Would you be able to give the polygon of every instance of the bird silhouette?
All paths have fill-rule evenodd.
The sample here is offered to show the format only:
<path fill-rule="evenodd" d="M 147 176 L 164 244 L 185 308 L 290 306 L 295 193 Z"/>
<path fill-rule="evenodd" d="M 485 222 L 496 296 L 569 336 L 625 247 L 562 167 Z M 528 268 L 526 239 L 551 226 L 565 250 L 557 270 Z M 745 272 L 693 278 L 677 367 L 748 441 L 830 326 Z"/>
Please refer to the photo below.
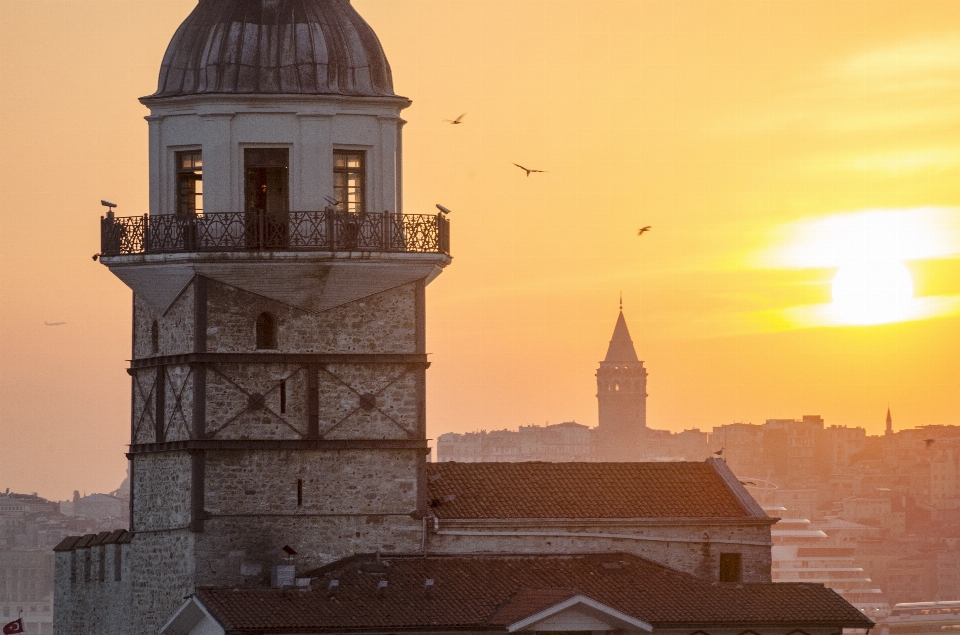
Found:
<path fill-rule="evenodd" d="M 62 322 L 64 321 L 49 323 L 51 322 L 44 321 L 44 325 L 46 326 L 53 327 L 57 326 L 66 325 L 66 322 Z"/>
<path fill-rule="evenodd" d="M 467 113 L 463 113 L 455 119 L 451 120 L 452 119 L 445 119 L 444 121 L 453 125 L 458 125 L 463 123 L 463 119 Z"/>
<path fill-rule="evenodd" d="M 721 456 L 723 453 L 725 448 L 724 449 L 723 447 L 718 450 L 713 452 L 715 455 Z"/>
<path fill-rule="evenodd" d="M 96 262 L 99 259 L 100 255 L 101 254 L 95 254 L 92 256 L 92 260 Z"/>
<path fill-rule="evenodd" d="M 644 226 L 638 230 L 638 236 L 639 236 L 651 230 L 652 230 L 652 226 Z"/>
<path fill-rule="evenodd" d="M 929 448 L 935 441 L 936 440 L 931 438 L 929 439 L 925 439 L 924 441 L 927 447 Z"/>
<path fill-rule="evenodd" d="M 518 164 L 514 163 L 512 164 L 525 171 L 528 178 L 531 173 L 544 173 L 548 171 L 534 169 L 530 169 Z"/>

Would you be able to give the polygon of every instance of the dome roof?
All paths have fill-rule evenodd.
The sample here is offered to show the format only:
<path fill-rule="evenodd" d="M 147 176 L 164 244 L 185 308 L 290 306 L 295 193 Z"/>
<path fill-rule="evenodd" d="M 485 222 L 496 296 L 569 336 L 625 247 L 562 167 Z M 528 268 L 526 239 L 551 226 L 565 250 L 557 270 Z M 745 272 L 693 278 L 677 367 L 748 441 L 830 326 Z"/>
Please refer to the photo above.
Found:
<path fill-rule="evenodd" d="M 157 90 L 151 97 L 166 97 L 207 94 L 285 94 L 373 96 L 394 96 L 391 70 L 376 34 L 346 0 L 199 0 L 198 4 L 175 33 L 164 55 Z"/>

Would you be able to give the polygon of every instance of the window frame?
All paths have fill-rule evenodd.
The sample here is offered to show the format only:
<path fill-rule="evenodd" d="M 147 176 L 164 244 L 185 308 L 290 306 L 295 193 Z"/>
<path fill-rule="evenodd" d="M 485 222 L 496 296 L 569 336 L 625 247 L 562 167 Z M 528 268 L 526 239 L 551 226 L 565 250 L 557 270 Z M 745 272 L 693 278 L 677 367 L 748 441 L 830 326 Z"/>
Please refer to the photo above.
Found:
<path fill-rule="evenodd" d="M 204 204 L 203 200 L 204 196 L 202 181 L 203 161 L 201 148 L 174 150 L 174 210 L 177 215 L 187 217 L 191 216 L 197 218 L 203 217 Z M 192 156 L 190 166 L 184 168 L 184 158 Z M 197 189 L 198 182 L 200 185 L 198 194 Z M 189 191 L 184 189 L 189 184 Z M 199 198 L 200 207 L 196 206 Z M 192 207 L 190 203 L 190 197 L 192 197 Z"/>
<path fill-rule="evenodd" d="M 335 210 L 339 212 L 357 214 L 361 215 L 367 213 L 368 189 L 368 172 L 367 168 L 369 151 L 363 148 L 334 148 L 332 160 L 333 172 L 333 196 L 337 203 Z M 349 183 L 350 174 L 358 176 L 359 185 L 351 187 Z M 349 164 L 351 159 L 348 157 L 359 157 L 359 167 L 351 168 Z M 338 175 L 347 175 L 347 182 L 343 185 L 338 185 Z M 350 201 L 351 188 L 359 194 L 357 202 Z M 338 157 L 346 157 L 345 164 L 342 168 L 338 166 Z"/>

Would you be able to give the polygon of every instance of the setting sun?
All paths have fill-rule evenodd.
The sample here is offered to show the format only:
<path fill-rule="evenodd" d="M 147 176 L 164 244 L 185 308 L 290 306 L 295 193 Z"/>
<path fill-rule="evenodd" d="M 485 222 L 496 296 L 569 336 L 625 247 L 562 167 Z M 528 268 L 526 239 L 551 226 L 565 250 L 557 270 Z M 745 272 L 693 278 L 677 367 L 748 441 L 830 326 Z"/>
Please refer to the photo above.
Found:
<path fill-rule="evenodd" d="M 833 308 L 838 322 L 863 325 L 887 323 L 904 319 L 909 316 L 913 297 L 913 281 L 907 267 L 901 262 L 891 259 L 865 259 L 840 266 L 832 281 Z"/>

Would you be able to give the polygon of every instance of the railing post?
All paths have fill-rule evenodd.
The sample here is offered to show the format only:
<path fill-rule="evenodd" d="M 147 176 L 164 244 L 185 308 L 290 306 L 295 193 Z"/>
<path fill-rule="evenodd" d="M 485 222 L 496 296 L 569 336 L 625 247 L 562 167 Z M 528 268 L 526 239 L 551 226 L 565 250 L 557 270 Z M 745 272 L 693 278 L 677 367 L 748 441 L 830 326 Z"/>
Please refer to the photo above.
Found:
<path fill-rule="evenodd" d="M 334 212 L 331 208 L 327 208 L 324 213 L 324 218 L 327 234 L 327 246 L 329 251 L 334 251 L 336 243 L 335 236 Z"/>
<path fill-rule="evenodd" d="M 148 214 L 144 214 L 142 223 L 143 231 L 143 249 L 144 253 L 149 253 L 151 250 L 151 235 L 150 224 L 149 222 L 150 218 Z"/>

